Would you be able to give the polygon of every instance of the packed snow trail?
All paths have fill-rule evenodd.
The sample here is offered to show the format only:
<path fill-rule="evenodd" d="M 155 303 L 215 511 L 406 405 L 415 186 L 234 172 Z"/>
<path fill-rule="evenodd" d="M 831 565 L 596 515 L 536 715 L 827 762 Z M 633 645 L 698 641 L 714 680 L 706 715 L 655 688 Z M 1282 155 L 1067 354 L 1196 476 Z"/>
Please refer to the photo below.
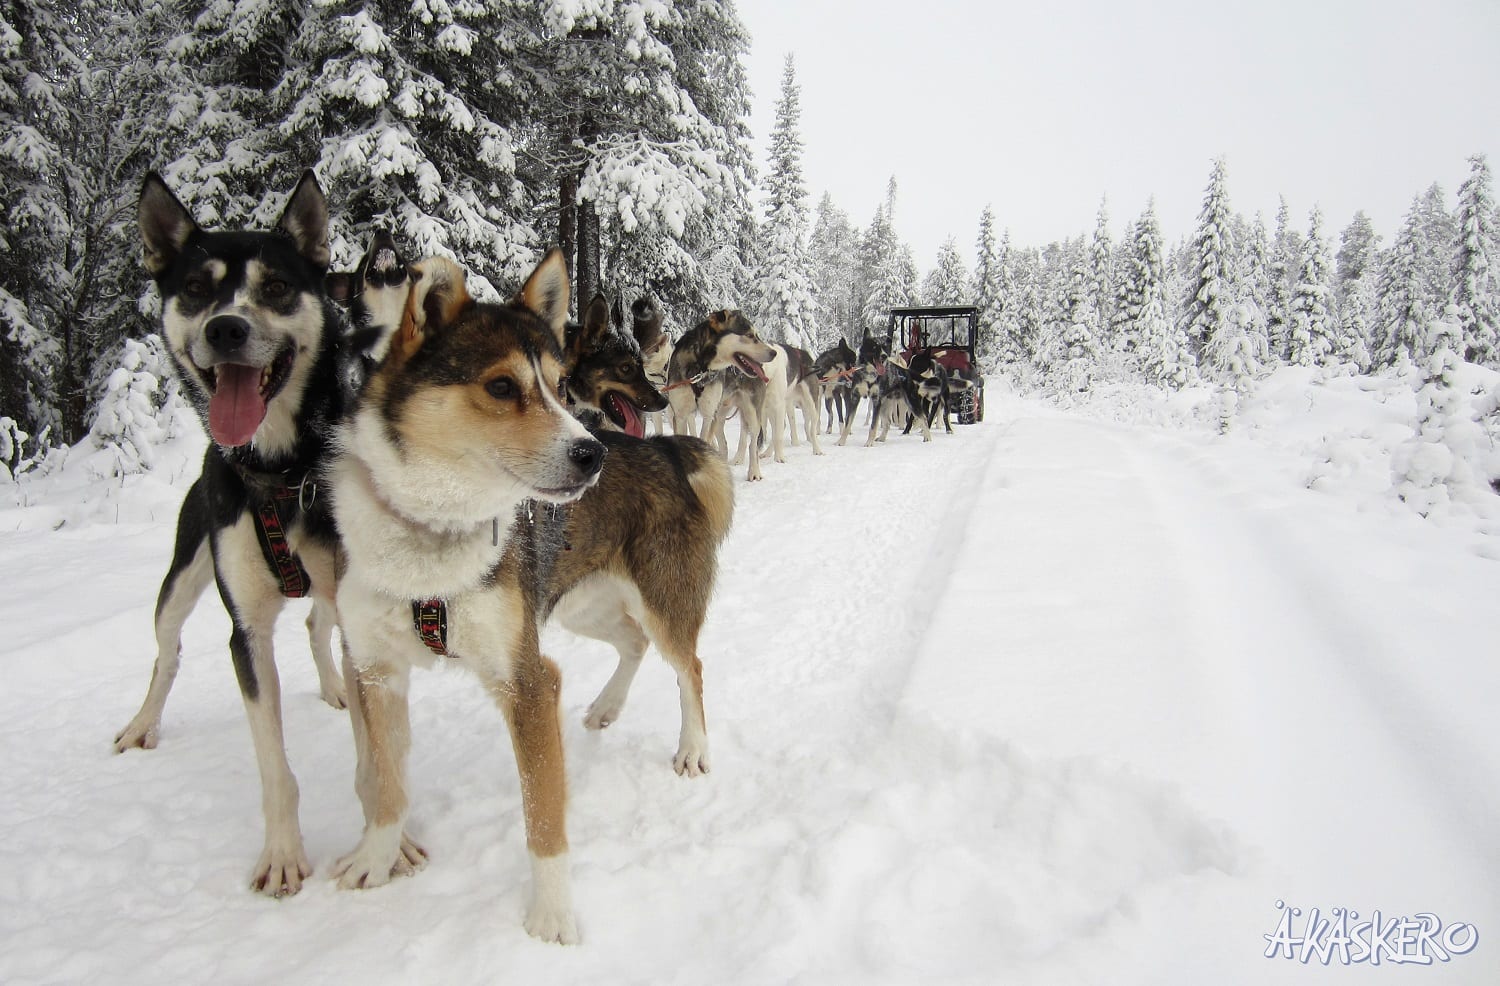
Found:
<path fill-rule="evenodd" d="M 1085 421 L 1017 400 L 993 400 L 987 424 L 865 448 L 794 449 L 757 484 L 737 483 L 737 513 L 701 646 L 714 773 L 688 781 L 669 770 L 678 714 L 675 678 L 649 655 L 620 720 L 600 734 L 582 729 L 582 713 L 615 666 L 611 648 L 549 628 L 543 648 L 562 665 L 576 907 L 584 945 L 570 950 L 532 942 L 519 927 L 527 870 L 514 764 L 501 716 L 469 676 L 440 671 L 412 675 L 411 825 L 434 856 L 424 873 L 368 893 L 335 891 L 327 869 L 359 837 L 348 720 L 322 705 L 297 606 L 289 606 L 277 633 L 290 758 L 302 789 L 301 823 L 316 874 L 297 898 L 267 901 L 244 887 L 261 838 L 258 777 L 225 644 L 228 622 L 210 597 L 186 627 L 183 664 L 156 751 L 112 755 L 109 742 L 144 694 L 152 657 L 150 609 L 170 548 L 175 503 L 152 483 L 107 493 L 123 522 L 102 523 L 100 507 L 60 503 L 0 512 L 0 555 L 29 591 L 5 595 L 0 738 L 25 754 L 3 760 L 0 982 L 433 982 L 437 981 L 1259 983 L 1308 975 L 1302 964 L 1262 958 L 1276 901 L 1439 915 L 1500 931 L 1495 850 L 1495 736 L 1477 712 L 1495 689 L 1490 601 L 1500 592 L 1500 567 L 1456 548 L 1425 524 L 1351 514 L 1345 503 L 1277 483 L 1246 446 Z M 1481 950 L 1419 973 L 1424 983 L 1490 982 L 1494 964 Z M 1420 664 L 1406 655 L 1420 639 L 1438 640 Z"/>

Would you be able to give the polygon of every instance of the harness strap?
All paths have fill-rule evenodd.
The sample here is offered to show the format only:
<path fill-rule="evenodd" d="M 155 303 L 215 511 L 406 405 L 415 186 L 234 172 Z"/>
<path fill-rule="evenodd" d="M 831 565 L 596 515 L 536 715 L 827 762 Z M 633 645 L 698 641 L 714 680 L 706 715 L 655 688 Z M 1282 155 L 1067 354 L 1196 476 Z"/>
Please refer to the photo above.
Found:
<path fill-rule="evenodd" d="M 436 655 L 442 657 L 450 656 L 446 644 L 448 626 L 446 604 L 441 598 L 412 602 L 413 625 L 421 642 Z"/>
<path fill-rule="evenodd" d="M 300 490 L 283 486 L 266 499 L 254 514 L 259 542 L 264 556 L 277 580 L 282 595 L 289 598 L 303 598 L 311 591 L 311 579 L 287 540 L 286 531 L 299 504 Z"/>

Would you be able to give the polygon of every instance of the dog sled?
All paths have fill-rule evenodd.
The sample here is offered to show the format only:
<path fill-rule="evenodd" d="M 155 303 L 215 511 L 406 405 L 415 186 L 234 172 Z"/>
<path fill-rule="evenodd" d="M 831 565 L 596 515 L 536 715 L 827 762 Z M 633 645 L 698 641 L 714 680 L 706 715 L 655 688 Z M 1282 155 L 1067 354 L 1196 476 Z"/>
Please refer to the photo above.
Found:
<path fill-rule="evenodd" d="M 947 389 L 950 410 L 961 424 L 973 424 L 983 420 L 984 402 L 984 380 L 977 367 L 976 348 L 979 331 L 978 308 L 973 306 L 894 307 L 891 311 L 886 344 L 890 352 L 899 353 L 908 366 L 917 355 L 926 354 L 943 367 L 948 376 Z"/>

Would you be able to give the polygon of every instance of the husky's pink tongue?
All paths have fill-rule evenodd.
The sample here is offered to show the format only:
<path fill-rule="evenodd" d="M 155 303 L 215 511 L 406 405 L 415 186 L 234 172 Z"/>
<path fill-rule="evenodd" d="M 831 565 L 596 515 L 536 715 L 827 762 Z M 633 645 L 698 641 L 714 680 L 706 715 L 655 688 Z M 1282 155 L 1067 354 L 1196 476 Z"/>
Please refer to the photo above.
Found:
<path fill-rule="evenodd" d="M 609 395 L 614 407 L 624 419 L 624 432 L 632 437 L 641 438 L 645 437 L 644 423 L 631 402 L 619 398 L 614 395 Z"/>
<path fill-rule="evenodd" d="M 624 415 L 626 420 L 625 427 L 625 432 L 629 435 L 636 438 L 645 438 L 644 424 L 634 407 L 627 402 L 621 402 Z"/>
<path fill-rule="evenodd" d="M 260 393 L 261 368 L 235 364 L 221 364 L 218 368 L 216 389 L 210 401 L 209 412 L 209 429 L 214 442 L 225 447 L 234 447 L 248 444 L 266 415 L 266 404 Z"/>

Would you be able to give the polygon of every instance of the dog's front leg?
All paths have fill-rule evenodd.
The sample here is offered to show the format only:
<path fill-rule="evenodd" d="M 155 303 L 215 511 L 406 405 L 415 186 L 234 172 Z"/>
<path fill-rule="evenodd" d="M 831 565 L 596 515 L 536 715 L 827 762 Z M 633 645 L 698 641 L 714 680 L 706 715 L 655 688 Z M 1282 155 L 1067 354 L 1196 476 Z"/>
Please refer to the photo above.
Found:
<path fill-rule="evenodd" d="M 757 407 L 757 401 L 750 397 L 741 401 L 741 419 L 742 423 L 741 442 L 749 444 L 749 461 L 747 478 L 750 482 L 763 479 L 760 464 L 761 454 L 759 440 L 762 408 Z"/>
<path fill-rule="evenodd" d="M 877 441 L 877 430 L 881 428 L 883 422 L 886 430 L 880 430 L 879 440 L 884 440 L 889 426 L 889 417 L 885 404 L 884 396 L 871 397 L 871 404 L 874 411 L 872 417 L 865 447 L 873 447 Z"/>
<path fill-rule="evenodd" d="M 854 425 L 856 412 L 861 399 L 858 393 L 852 391 L 846 398 L 846 411 L 842 419 L 840 436 L 836 444 L 841 447 L 845 445 Z"/>
<path fill-rule="evenodd" d="M 406 758 L 410 743 L 408 699 L 409 665 L 399 660 L 356 666 L 346 652 L 345 665 L 350 695 L 351 720 L 355 733 L 357 758 L 356 789 L 365 812 L 365 826 L 359 845 L 335 864 L 334 875 L 343 889 L 370 888 L 386 884 L 394 874 L 409 875 L 425 862 L 425 853 L 403 835 L 408 806 L 405 788 Z"/>
<path fill-rule="evenodd" d="M 532 895 L 523 924 L 528 933 L 541 940 L 575 945 L 579 939 L 572 907 L 566 822 L 566 781 L 559 715 L 560 674 L 554 662 L 534 652 L 529 658 L 521 657 L 510 679 L 489 683 L 492 694 L 507 719 L 516 755 L 532 874 Z"/>
<path fill-rule="evenodd" d="M 370 755 L 369 728 L 364 717 L 360 703 L 351 701 L 348 706 L 355 744 L 356 758 L 355 789 L 361 803 L 366 828 L 374 824 L 380 804 L 379 779 Z M 424 867 L 428 859 L 427 850 L 403 831 L 400 848 L 400 857 L 396 861 L 393 872 L 408 876 Z M 349 694 L 356 694 L 359 672 L 354 666 L 346 636 L 342 650 L 342 670 Z"/>
<path fill-rule="evenodd" d="M 714 433 L 714 423 L 718 416 L 718 409 L 724 400 L 724 380 L 712 380 L 703 385 L 703 391 L 697 398 L 697 411 L 703 418 L 703 424 L 697 436 L 704 441 L 711 441 Z M 716 443 L 721 453 L 724 449 L 724 441 L 722 437 Z"/>
<path fill-rule="evenodd" d="M 251 519 L 246 515 L 232 528 L 226 528 L 212 536 L 219 593 L 232 622 L 229 646 L 252 735 L 262 787 L 265 844 L 251 877 L 251 888 L 278 897 L 297 893 L 312 870 L 305 853 L 298 820 L 299 790 L 286 756 L 282 724 L 281 694 L 272 641 L 276 619 L 285 601 L 260 557 Z"/>

